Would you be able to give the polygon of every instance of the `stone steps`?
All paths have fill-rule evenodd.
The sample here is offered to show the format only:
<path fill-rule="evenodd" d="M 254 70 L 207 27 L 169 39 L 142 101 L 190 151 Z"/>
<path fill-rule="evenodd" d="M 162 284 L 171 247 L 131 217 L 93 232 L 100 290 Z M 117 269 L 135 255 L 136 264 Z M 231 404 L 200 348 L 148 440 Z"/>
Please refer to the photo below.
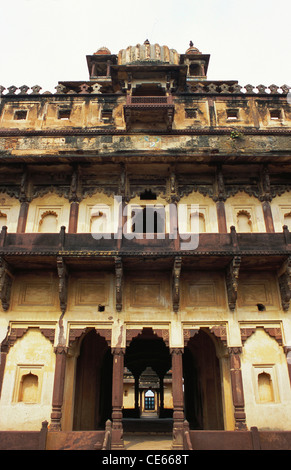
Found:
<path fill-rule="evenodd" d="M 145 433 L 147 434 L 136 432 L 138 433 L 124 433 L 124 450 L 171 450 L 172 442 L 172 433 L 166 433 L 162 434 L 158 433 Z"/>

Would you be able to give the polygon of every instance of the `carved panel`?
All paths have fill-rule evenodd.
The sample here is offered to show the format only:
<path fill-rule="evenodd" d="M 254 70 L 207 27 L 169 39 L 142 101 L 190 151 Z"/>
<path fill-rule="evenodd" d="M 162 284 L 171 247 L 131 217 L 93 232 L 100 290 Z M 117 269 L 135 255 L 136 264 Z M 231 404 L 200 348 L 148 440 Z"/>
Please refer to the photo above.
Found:
<path fill-rule="evenodd" d="M 86 279 L 81 279 L 76 283 L 76 287 L 75 306 L 88 306 L 90 305 L 97 306 L 100 304 L 104 305 L 108 305 L 109 299 L 108 283 L 106 281 L 98 280 L 94 281 Z"/>
<path fill-rule="evenodd" d="M 240 280 L 238 290 L 238 305 L 241 307 L 255 307 L 260 304 L 264 307 L 270 307 L 278 305 L 278 299 L 276 293 L 275 284 L 275 280 L 270 276 L 265 275 L 261 274 L 262 275 L 244 275 L 242 279 Z"/>
<path fill-rule="evenodd" d="M 25 306 L 29 307 L 36 306 L 55 306 L 55 287 L 52 282 L 31 280 L 32 281 L 23 282 L 20 287 L 18 302 L 18 306 Z"/>
<path fill-rule="evenodd" d="M 147 280 L 143 281 L 131 281 L 130 298 L 130 303 L 131 307 L 141 308 L 152 307 L 159 307 L 159 308 L 163 307 L 163 299 L 161 289 L 161 283 L 157 281 L 150 281 Z"/>
<path fill-rule="evenodd" d="M 182 279 L 181 307 L 187 308 L 192 307 L 220 307 L 225 304 L 223 277 L 215 274 L 210 275 L 200 272 L 196 272 L 189 275 L 184 275 Z"/>

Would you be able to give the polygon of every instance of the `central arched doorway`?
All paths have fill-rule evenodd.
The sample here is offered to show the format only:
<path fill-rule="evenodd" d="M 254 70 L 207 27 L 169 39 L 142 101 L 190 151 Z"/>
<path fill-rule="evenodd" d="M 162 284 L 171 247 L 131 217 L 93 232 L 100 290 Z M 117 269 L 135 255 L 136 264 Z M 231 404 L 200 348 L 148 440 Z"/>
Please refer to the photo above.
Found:
<path fill-rule="evenodd" d="M 184 408 L 185 418 L 189 423 L 190 429 L 213 430 L 224 430 L 221 386 L 220 367 L 215 346 L 215 341 L 210 333 L 201 329 L 193 336 L 184 349 L 183 360 L 184 396 Z"/>
<path fill-rule="evenodd" d="M 160 427 L 161 423 L 171 428 L 172 424 L 173 409 L 172 398 L 172 391 L 171 356 L 168 348 L 163 339 L 155 334 L 151 328 L 144 328 L 141 333 L 137 334 L 131 341 L 126 350 L 124 360 L 123 409 L 123 425 L 125 430 L 135 426 L 149 429 L 149 425 Z"/>
<path fill-rule="evenodd" d="M 112 405 L 112 354 L 107 342 L 104 338 L 97 333 L 95 329 L 92 329 L 81 338 L 80 353 L 77 361 L 75 391 L 73 430 L 91 430 L 104 429 L 106 420 L 111 419 Z"/>

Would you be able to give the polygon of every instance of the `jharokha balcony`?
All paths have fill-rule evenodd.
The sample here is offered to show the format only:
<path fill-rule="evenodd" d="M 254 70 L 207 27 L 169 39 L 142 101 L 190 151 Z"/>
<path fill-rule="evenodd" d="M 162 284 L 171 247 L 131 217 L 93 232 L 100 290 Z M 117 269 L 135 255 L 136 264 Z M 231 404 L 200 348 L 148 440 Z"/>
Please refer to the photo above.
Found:
<path fill-rule="evenodd" d="M 124 114 L 127 130 L 134 128 L 140 129 L 141 128 L 152 128 L 156 126 L 163 128 L 167 130 L 171 130 L 174 116 L 174 107 L 172 95 L 162 96 L 139 96 L 127 95 L 126 104 L 124 107 Z"/>
<path fill-rule="evenodd" d="M 179 255 L 186 257 L 196 257 L 200 255 L 205 259 L 212 256 L 219 257 L 245 256 L 274 257 L 284 258 L 291 255 L 291 237 L 287 226 L 284 226 L 281 233 L 238 233 L 233 226 L 229 233 L 175 233 L 143 233 L 139 234 L 111 233 L 98 234 L 88 233 L 67 233 L 66 228 L 62 227 L 59 233 L 9 233 L 5 226 L 0 233 L 0 256 L 18 255 L 56 255 L 61 252 L 79 256 L 97 256 L 101 254 L 112 256 L 118 254 L 127 256 L 136 255 L 152 255 L 156 256 Z"/>

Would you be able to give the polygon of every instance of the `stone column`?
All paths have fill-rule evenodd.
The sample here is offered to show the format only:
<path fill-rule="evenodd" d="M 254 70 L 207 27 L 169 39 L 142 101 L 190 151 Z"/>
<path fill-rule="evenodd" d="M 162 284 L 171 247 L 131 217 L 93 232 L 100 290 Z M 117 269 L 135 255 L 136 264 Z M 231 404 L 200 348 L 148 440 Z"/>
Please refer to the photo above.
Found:
<path fill-rule="evenodd" d="M 67 354 L 67 348 L 63 346 L 59 346 L 55 348 L 56 359 L 55 370 L 54 383 L 52 405 L 51 422 L 50 426 L 50 430 L 55 431 L 60 431 L 61 429 L 62 408 L 63 402 L 64 388 L 65 374 Z"/>
<path fill-rule="evenodd" d="M 183 348 L 171 348 L 172 364 L 172 385 L 173 407 L 173 441 L 172 450 L 179 450 L 183 449 L 183 434 L 184 412 L 184 405 L 183 382 L 183 375 L 182 360 Z"/>
<path fill-rule="evenodd" d="M 246 420 L 244 399 L 243 380 L 242 382 L 241 364 L 240 355 L 242 351 L 242 347 L 232 347 L 227 351 L 229 351 L 230 361 L 230 372 L 231 378 L 232 394 L 234 410 L 235 428 L 238 430 L 242 430 L 246 429 Z"/>
<path fill-rule="evenodd" d="M 123 392 L 123 382 L 124 360 L 125 349 L 121 348 L 112 348 L 113 360 L 113 367 L 112 390 L 112 432 L 111 449 L 124 449 L 123 436 L 122 418 Z"/>
<path fill-rule="evenodd" d="M 135 408 L 136 416 L 139 417 L 139 376 L 138 374 L 134 376 L 135 382 Z"/>
<path fill-rule="evenodd" d="M 291 387 L 291 346 L 285 346 L 284 349 L 284 351 L 286 355 L 288 371 L 290 384 Z"/>
<path fill-rule="evenodd" d="M 77 233 L 78 216 L 79 210 L 79 203 L 77 202 L 71 202 L 70 209 L 69 222 L 68 233 Z"/>
<path fill-rule="evenodd" d="M 163 379 L 164 381 L 164 376 L 162 375 L 159 376 L 160 388 L 159 387 L 160 395 L 160 417 L 162 417 L 164 410 L 164 384 Z"/>
<path fill-rule="evenodd" d="M 18 233 L 25 233 L 27 219 L 29 204 L 27 201 L 23 201 L 25 202 L 21 202 L 20 210 L 18 219 L 17 232 Z"/>
<path fill-rule="evenodd" d="M 227 233 L 227 227 L 226 218 L 224 201 L 217 201 L 216 203 L 217 215 L 218 225 L 218 229 L 219 233 Z"/>
<path fill-rule="evenodd" d="M 263 201 L 262 204 L 263 211 L 266 229 L 267 232 L 270 233 L 274 233 L 275 231 L 274 226 L 272 213 L 271 208 L 269 201 Z"/>
<path fill-rule="evenodd" d="M 2 388 L 4 376 L 5 367 L 6 363 L 7 355 L 9 349 L 7 341 L 7 339 L 6 339 L 1 343 L 0 348 L 0 398 L 1 396 Z"/>

